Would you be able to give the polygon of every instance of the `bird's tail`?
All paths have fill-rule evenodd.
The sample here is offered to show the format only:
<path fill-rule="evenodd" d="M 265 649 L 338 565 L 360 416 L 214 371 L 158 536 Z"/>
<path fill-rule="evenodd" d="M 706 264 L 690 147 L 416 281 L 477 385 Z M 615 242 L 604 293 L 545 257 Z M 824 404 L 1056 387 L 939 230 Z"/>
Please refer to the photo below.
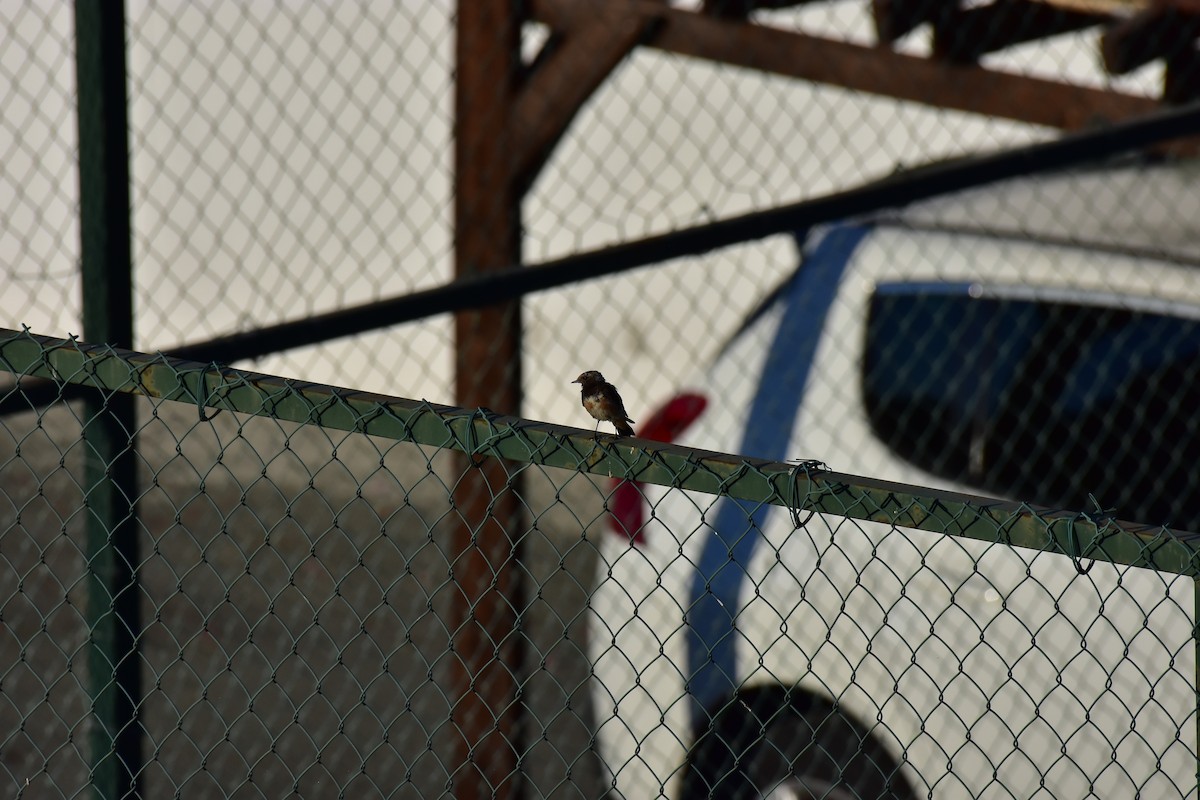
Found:
<path fill-rule="evenodd" d="M 614 422 L 618 437 L 632 436 L 636 435 L 633 429 L 627 421 L 619 420 Z"/>

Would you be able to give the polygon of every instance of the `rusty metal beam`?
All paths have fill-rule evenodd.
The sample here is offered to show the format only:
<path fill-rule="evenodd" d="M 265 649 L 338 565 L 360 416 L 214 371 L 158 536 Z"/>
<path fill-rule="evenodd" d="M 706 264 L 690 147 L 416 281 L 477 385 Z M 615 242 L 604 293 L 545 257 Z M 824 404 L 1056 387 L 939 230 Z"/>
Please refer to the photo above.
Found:
<path fill-rule="evenodd" d="M 761 9 L 777 9 L 791 7 L 808 3 L 814 0 L 705 0 L 701 3 L 700 11 L 706 15 L 728 18 L 746 18 L 751 12 Z"/>
<path fill-rule="evenodd" d="M 558 19 L 547 47 L 529 68 L 521 63 L 522 0 L 474 0 L 459 3 L 457 14 L 455 128 L 455 281 L 471 281 L 521 262 L 520 201 L 580 108 L 654 23 L 653 19 L 611 13 L 604 5 L 591 5 L 573 17 Z M 456 513 L 450 531 L 454 583 L 450 619 L 456 658 L 449 662 L 452 714 L 459 735 L 453 782 L 457 798 L 519 797 L 522 708 L 518 695 L 524 657 L 520 615 L 522 590 L 519 579 L 524 520 L 521 473 L 500 459 L 460 459 L 462 476 L 453 490 Z M 522 400 L 521 300 L 513 299 L 455 314 L 455 394 L 458 405 L 520 415 Z"/>
<path fill-rule="evenodd" d="M 959 6 L 957 0 L 950 1 L 944 0 L 871 0 L 871 11 L 878 40 L 885 44 L 891 44 L 921 25 L 927 23 L 936 23 L 958 10 Z"/>
<path fill-rule="evenodd" d="M 1194 49 L 1190 49 L 1183 53 L 1167 59 L 1164 77 L 1163 98 L 1166 103 L 1180 105 L 1196 100 L 1200 95 L 1200 54 Z"/>
<path fill-rule="evenodd" d="M 987 5 L 959 8 L 934 22 L 933 56 L 961 63 L 974 63 L 983 55 L 1017 44 L 1080 30 L 1105 23 L 1111 19 L 1109 15 L 1072 10 L 1030 0 L 998 0 Z"/>
<path fill-rule="evenodd" d="M 1066 9 L 1090 13 L 1107 14 L 1111 15 L 1132 13 L 1150 5 L 1155 0 L 1034 0 L 1040 3 Z"/>
<path fill-rule="evenodd" d="M 1154 99 L 997 71 L 971 65 L 957 65 L 745 22 L 718 19 L 644 0 L 609 0 L 611 5 L 623 7 L 628 14 L 659 21 L 658 26 L 645 44 L 665 51 L 939 107 L 999 117 L 1066 130 L 1076 130 L 1094 125 L 1098 121 L 1117 121 L 1144 115 L 1158 107 Z M 573 12 L 579 0 L 530 0 L 531 18 L 553 27 L 558 19 Z"/>
<path fill-rule="evenodd" d="M 610 4 L 580 4 L 572 15 L 560 17 L 552 36 L 535 62 L 516 97 L 510 120 L 513 147 L 512 165 L 518 185 L 524 187 L 531 184 L 578 111 L 617 66 L 652 28 L 653 20 L 623 13 Z"/>
<path fill-rule="evenodd" d="M 453 793 L 460 800 L 519 797 L 518 754 L 521 704 L 516 701 L 523 656 L 517 608 L 521 512 L 520 487 L 499 459 L 474 460 L 460 455 L 457 470 L 462 475 L 452 492 L 455 509 L 449 533 L 452 576 L 449 628 L 453 632 L 452 657 L 446 661 L 456 735 L 456 762 L 452 767 Z M 469 279 L 520 262 L 520 192 L 512 177 L 510 120 L 521 72 L 519 0 L 469 0 L 459 3 L 457 14 L 455 120 L 455 275 L 457 280 Z M 459 406 L 493 408 L 514 414 L 521 414 L 521 316 L 519 299 L 455 314 L 456 399 Z"/>
<path fill-rule="evenodd" d="M 1138 14 L 1110 28 L 1101 38 L 1101 51 L 1106 69 L 1113 74 L 1124 74 L 1160 58 L 1170 59 L 1185 55 L 1194 48 L 1196 38 L 1200 33 L 1200 14 L 1171 6 L 1161 6 Z"/>

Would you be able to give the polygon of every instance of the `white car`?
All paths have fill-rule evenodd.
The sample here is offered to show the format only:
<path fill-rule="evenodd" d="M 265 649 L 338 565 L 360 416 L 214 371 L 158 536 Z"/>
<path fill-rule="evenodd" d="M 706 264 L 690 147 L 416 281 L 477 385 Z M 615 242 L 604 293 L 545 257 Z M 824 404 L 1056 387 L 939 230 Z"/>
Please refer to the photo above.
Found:
<path fill-rule="evenodd" d="M 877 798 L 1196 797 L 1197 711 L 1194 583 L 1171 575 L 1082 559 L 818 514 L 797 529 L 788 510 L 629 483 L 616 490 L 610 505 L 618 535 L 605 541 L 592 636 L 602 753 L 619 796 Z M 801 265 L 755 312 L 709 368 L 667 404 L 642 434 L 703 448 L 778 460 L 819 459 L 840 472 L 1027 501 L 1200 531 L 1200 188 L 1194 164 L 1130 164 L 1011 181 L 800 235 Z"/>

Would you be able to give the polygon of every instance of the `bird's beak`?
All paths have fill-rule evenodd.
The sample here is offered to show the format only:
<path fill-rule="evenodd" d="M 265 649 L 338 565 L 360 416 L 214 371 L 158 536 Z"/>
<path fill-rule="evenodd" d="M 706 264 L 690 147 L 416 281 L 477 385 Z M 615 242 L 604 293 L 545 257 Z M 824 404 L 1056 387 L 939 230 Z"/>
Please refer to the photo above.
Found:
<path fill-rule="evenodd" d="M 581 380 L 577 378 L 577 379 L 574 380 L 570 382 L 572 383 L 581 383 Z"/>

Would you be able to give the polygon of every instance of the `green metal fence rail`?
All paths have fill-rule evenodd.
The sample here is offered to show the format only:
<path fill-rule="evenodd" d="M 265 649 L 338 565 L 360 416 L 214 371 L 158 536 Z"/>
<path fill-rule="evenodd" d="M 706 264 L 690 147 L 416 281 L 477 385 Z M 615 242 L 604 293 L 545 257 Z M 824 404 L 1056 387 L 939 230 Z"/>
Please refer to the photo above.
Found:
<path fill-rule="evenodd" d="M 798 465 L 696 450 L 659 442 L 599 440 L 588 430 L 502 416 L 485 409 L 471 410 L 344 389 L 216 366 L 0 329 L 0 362 L 7 371 L 100 389 L 195 404 L 202 413 L 211 408 L 452 449 L 457 451 L 707 493 L 872 521 L 1136 566 L 1200 578 L 1200 534 L 1120 522 L 1082 512 L 1070 512 L 835 473 L 803 462 Z"/>
<path fill-rule="evenodd" d="M 112 684 L 98 683 L 113 692 L 134 692 L 135 717 L 128 724 L 142 733 L 141 763 L 131 763 L 129 753 L 119 754 L 132 779 L 157 797 L 168 791 L 180 796 L 217 788 L 232 796 L 283 796 L 293 791 L 309 796 L 343 796 L 365 788 L 399 796 L 417 796 L 451 788 L 462 765 L 444 763 L 444 754 L 454 750 L 437 742 L 455 734 L 445 715 L 429 706 L 453 705 L 457 698 L 422 694 L 437 691 L 437 675 L 447 659 L 462 658 L 450 648 L 440 654 L 419 646 L 420 657 L 406 662 L 409 673 L 392 673 L 388 659 L 412 645 L 416 629 L 438 626 L 452 634 L 461 621 L 437 619 L 445 607 L 437 596 L 453 589 L 454 563 L 439 562 L 446 571 L 431 589 L 413 585 L 417 616 L 394 630 L 374 629 L 370 617 L 388 604 L 390 590 L 414 576 L 413 556 L 388 561 L 396 574 L 372 578 L 376 601 L 349 614 L 349 639 L 334 645 L 335 659 L 295 666 L 291 657 L 312 652 L 304 638 L 326 628 L 320 618 L 341 602 L 367 602 L 349 600 L 352 572 L 369 568 L 372 548 L 394 535 L 389 523 L 422 490 L 444 495 L 449 506 L 413 519 L 418 554 L 438 551 L 438 529 L 444 518 L 457 513 L 451 500 L 455 472 L 436 467 L 435 460 L 448 450 L 506 462 L 509 476 L 532 469 L 564 477 L 552 492 L 551 511 L 537 509 L 525 499 L 531 532 L 547 528 L 553 514 L 563 515 L 572 534 L 546 567 L 535 563 L 521 564 L 526 600 L 513 599 L 526 626 L 529 604 L 542 600 L 553 577 L 563 578 L 564 564 L 584 551 L 594 554 L 598 547 L 587 531 L 601 520 L 608 490 L 592 479 L 618 478 L 661 487 L 665 497 L 678 499 L 688 493 L 716 494 L 754 506 L 768 504 L 790 508 L 796 533 L 807 529 L 812 514 L 858 526 L 878 522 L 889 531 L 924 531 L 966 542 L 972 540 L 1006 548 L 1017 547 L 1067 557 L 1079 570 L 1074 579 L 1086 580 L 1085 560 L 1168 573 L 1196 581 L 1200 576 L 1200 539 L 1196 534 L 1120 522 L 1101 513 L 1067 512 L 943 491 L 935 491 L 832 472 L 813 462 L 777 463 L 641 440 L 618 440 L 586 430 L 502 416 L 484 409 L 470 410 L 349 390 L 170 358 L 5 330 L 0 334 L 0 367 L 18 379 L 7 392 L 9 402 L 19 401 L 21 394 L 38 381 L 52 381 L 60 387 L 75 384 L 95 391 L 101 411 L 112 401 L 130 394 L 150 399 L 149 407 L 142 407 L 138 430 L 126 431 L 130 443 L 139 433 L 137 454 L 143 476 L 137 488 L 126 487 L 129 510 L 145 543 L 144 561 L 130 566 L 134 581 L 160 568 L 151 563 L 164 557 L 171 547 L 199 554 L 167 582 L 166 594 L 132 583 L 125 592 L 140 599 L 145 612 L 144 629 L 130 632 L 134 650 L 126 656 L 141 667 L 142 685 L 123 686 L 115 669 Z M 72 717 L 54 696 L 102 668 L 95 660 L 81 670 L 69 640 L 53 637 L 69 630 L 68 639 L 81 635 L 78 625 L 64 623 L 63 616 L 76 608 L 76 593 L 101 569 L 94 553 L 89 552 L 79 577 L 55 573 L 59 551 L 68 545 L 83 551 L 73 527 L 92 501 L 88 483 L 60 479 L 85 439 L 74 440 L 73 425 L 84 431 L 91 422 L 72 411 L 74 422 L 63 426 L 63 403 L 5 419 L 3 430 L 9 451 L 0 469 L 5 478 L 0 536 L 0 570 L 5 573 L 0 609 L 7 633 L 0 679 L 7 695 L 12 687 L 41 686 L 40 693 L 24 691 L 21 701 L 5 701 L 16 706 L 19 721 L 6 733 L 0 730 L 0 751 L 5 754 L 9 792 L 25 797 L 74 796 L 82 787 L 71 782 L 92 780 L 108 755 L 89 751 L 100 740 L 80 736 L 103 713 L 94 689 L 90 708 L 72 707 Z M 332 585 L 308 600 L 299 562 L 287 562 L 275 592 L 239 608 L 238 597 L 249 590 L 238 580 L 261 568 L 262 548 L 243 543 L 217 557 L 220 538 L 239 539 L 232 518 L 244 513 L 262 537 L 283 536 L 281 525 L 296 523 L 301 555 L 315 559 L 314 571 L 324 559 L 344 564 L 343 579 L 333 570 Z M 385 679 L 406 686 L 403 710 L 389 720 L 381 715 L 366 745 L 350 734 L 358 719 L 344 709 L 314 720 L 308 708 L 345 669 L 350 647 L 374 647 L 376 674 L 354 674 L 352 706 L 371 709 L 372 685 Z M 580 592 L 576 614 L 551 615 L 549 645 L 533 658 L 535 673 L 546 673 L 562 687 L 567 702 L 549 717 L 587 721 L 590 715 L 580 710 L 591 683 L 600 679 L 589 665 L 576 685 L 554 671 L 554 647 L 571 646 L 575 663 L 579 658 L 576 628 L 591 603 L 589 591 L 577 573 L 570 573 L 572 591 Z M 1167 678 L 1147 677 L 1150 698 L 1138 706 L 1132 698 L 1121 699 L 1131 704 L 1131 737 L 1141 736 L 1137 718 L 1159 704 L 1172 705 L 1171 692 L 1189 683 L 1193 691 L 1185 697 L 1190 725 L 1176 730 L 1172 747 L 1187 747 L 1194 757 L 1196 715 L 1195 674 L 1179 672 L 1195 664 L 1196 630 L 1193 615 L 1180 638 L 1192 643 L 1185 649 L 1165 641 L 1162 646 L 1171 652 Z M 620 776 L 630 765 L 611 762 L 612 754 L 598 746 L 593 732 L 572 756 L 562 755 L 561 774 L 545 783 L 526 777 L 526 795 L 590 796 L 579 784 L 589 758 L 599 758 L 604 765 L 596 781 L 601 788 L 618 784 L 601 777 L 605 774 Z M 281 613 L 280 604 L 296 604 L 307 610 L 294 619 L 279 661 L 255 665 L 251 672 L 270 676 L 254 689 L 238 682 L 252 680 L 239 672 L 256 647 L 263 647 L 265 620 L 252 617 L 251 606 L 272 617 Z M 223 578 L 215 575 L 201 593 L 214 592 L 217 605 L 208 609 L 196 598 L 189 631 L 164 629 L 172 603 L 185 603 L 189 591 L 197 591 L 193 577 L 213 568 L 209 561 L 245 558 L 245 565 L 223 565 Z M 233 511 L 218 509 L 215 530 L 188 521 L 200 512 L 192 504 L 201 502 L 222 475 L 246 469 L 234 493 L 241 493 Z M 304 669 L 313 675 L 314 697 L 280 701 L 292 712 L 276 719 L 258 710 L 271 705 L 290 669 Z M 566 747 L 550 735 L 550 724 L 524 720 L 523 744 L 513 743 L 519 769 L 533 772 L 540 768 L 531 755 L 539 747 Z M 218 643 L 212 674 L 191 665 L 189 653 L 223 624 L 237 628 L 241 644 Z M 220 435 L 210 463 L 197 463 L 187 438 L 222 417 L 231 430 L 225 440 Z M 381 495 L 363 488 L 372 481 L 386 481 L 390 494 L 391 510 L 370 510 L 364 533 L 351 533 L 350 510 Z M 244 728 L 261 713 L 259 724 L 269 745 L 255 757 L 225 754 L 222 744 L 249 735 Z M 1142 609 L 1143 628 L 1151 629 L 1151 616 L 1169 612 L 1182 620 L 1196 609 L 1178 609 L 1178 586 L 1163 578 L 1165 596 L 1152 608 Z M 280 750 L 290 747 L 307 752 L 311 765 L 299 770 L 293 761 L 276 770 L 281 784 L 264 787 L 256 772 L 269 771 Z M 390 442 L 418 445 L 419 449 L 399 451 L 425 475 L 410 483 L 397 477 L 388 462 Z M 272 483 L 278 463 L 290 460 L 300 463 L 305 481 L 294 497 Z M 138 511 L 169 483 L 167 473 L 179 484 L 165 520 Z M 255 418 L 264 418 L 283 435 L 274 445 L 254 444 L 247 448 L 243 437 Z M 312 460 L 293 444 L 293 429 L 318 431 L 326 448 L 322 461 Z M 325 475 L 341 469 L 360 482 L 343 501 L 321 490 Z M 213 698 L 222 692 L 233 692 L 238 698 L 209 721 L 218 734 L 197 734 L 197 715 L 212 715 Z M 600 503 L 600 510 L 586 511 L 572 504 L 563 486 L 586 479 L 591 504 Z M 163 662 L 138 650 L 157 637 L 166 639 L 177 655 Z M 519 702 L 536 705 L 535 680 L 518 665 L 506 665 L 521 674 Z M 384 442 L 367 447 L 372 463 L 356 474 L 348 454 L 358 442 Z M 160 456 L 146 455 L 143 433 L 152 427 L 157 438 L 168 432 Z M 618 562 L 636 555 L 601 558 L 600 581 L 611 581 Z M 89 619 L 104 619 L 111 609 L 94 608 L 102 597 L 93 591 L 85 596 Z M 629 725 L 619 714 L 597 710 L 593 726 Z M 302 507 L 306 503 L 318 504 L 324 527 L 308 527 Z M 346 537 L 351 554 L 330 555 L 327 546 L 333 533 Z M 60 764 L 67 757 L 86 760 L 90 767 L 71 778 Z M 683 698 L 657 698 L 661 725 Z M 175 763 L 169 752 L 183 741 L 199 755 Z M 620 633 L 638 618 L 638 611 L 625 624 L 608 617 L 615 650 Z M 54 453 L 45 474 L 32 466 L 40 449 Z M 147 695 L 164 694 L 173 681 L 191 687 L 177 696 L 150 699 Z M 684 773 L 659 777 L 658 791 L 671 790 Z M 56 649 L 49 668 L 40 659 L 49 635 Z M 931 795 L 941 795 L 941 784 L 929 776 L 921 776 Z M 1119 588 L 1101 601 L 1101 609 L 1122 602 Z M 421 774 L 422 764 L 437 765 L 433 785 Z M 274 487 L 275 496 L 256 506 L 255 494 Z M 683 554 L 688 531 L 675 531 L 679 553 Z M 1177 786 L 1181 796 L 1195 796 L 1195 783 Z M 113 786 L 96 784 L 97 792 L 123 796 Z M 304 746 L 290 742 L 297 727 L 303 730 Z M 408 739 L 389 736 L 389 726 L 407 731 Z M 781 599 L 791 605 L 805 601 L 802 594 Z M 909 742 L 900 741 L 900 761 L 907 757 Z M 1118 763 L 1117 750 L 1127 744 L 1113 744 L 1111 763 Z M 1127 572 L 1117 572 L 1116 587 L 1123 586 Z M 1072 736 L 1064 734 L 1064 754 L 1070 750 Z M 775 637 L 789 639 L 786 622 Z M 1140 786 L 1147 778 L 1130 776 L 1131 785 Z M 626 583 L 622 589 L 627 595 L 641 591 Z M 882 709 L 874 726 L 886 728 Z M 986 625 L 978 633 L 979 642 L 987 642 Z M 472 752 L 471 757 L 486 762 L 488 754 Z M 976 559 L 974 574 L 988 574 Z M 1057 611 L 1059 602 L 1052 594 L 1046 599 Z M 339 736 L 355 740 L 341 748 Z M 670 563 L 694 564 L 685 556 Z M 605 637 L 593 629 L 593 644 Z M 186 425 L 169 421 L 188 418 L 194 421 Z M 677 618 L 675 634 L 686 627 Z M 466 520 L 476 530 L 482 520 Z M 411 689 L 410 678 L 425 688 Z M 344 432 L 348 438 L 334 438 L 334 432 Z M 518 635 L 536 635 L 524 627 Z M 706 511 L 694 500 L 701 518 Z M 390 759 L 403 764 L 379 765 Z M 725 796 L 719 785 L 713 796 Z M 919 663 L 915 649 L 909 660 Z M 514 632 L 492 631 L 503 637 Z M 609 701 L 619 707 L 621 697 Z"/>

